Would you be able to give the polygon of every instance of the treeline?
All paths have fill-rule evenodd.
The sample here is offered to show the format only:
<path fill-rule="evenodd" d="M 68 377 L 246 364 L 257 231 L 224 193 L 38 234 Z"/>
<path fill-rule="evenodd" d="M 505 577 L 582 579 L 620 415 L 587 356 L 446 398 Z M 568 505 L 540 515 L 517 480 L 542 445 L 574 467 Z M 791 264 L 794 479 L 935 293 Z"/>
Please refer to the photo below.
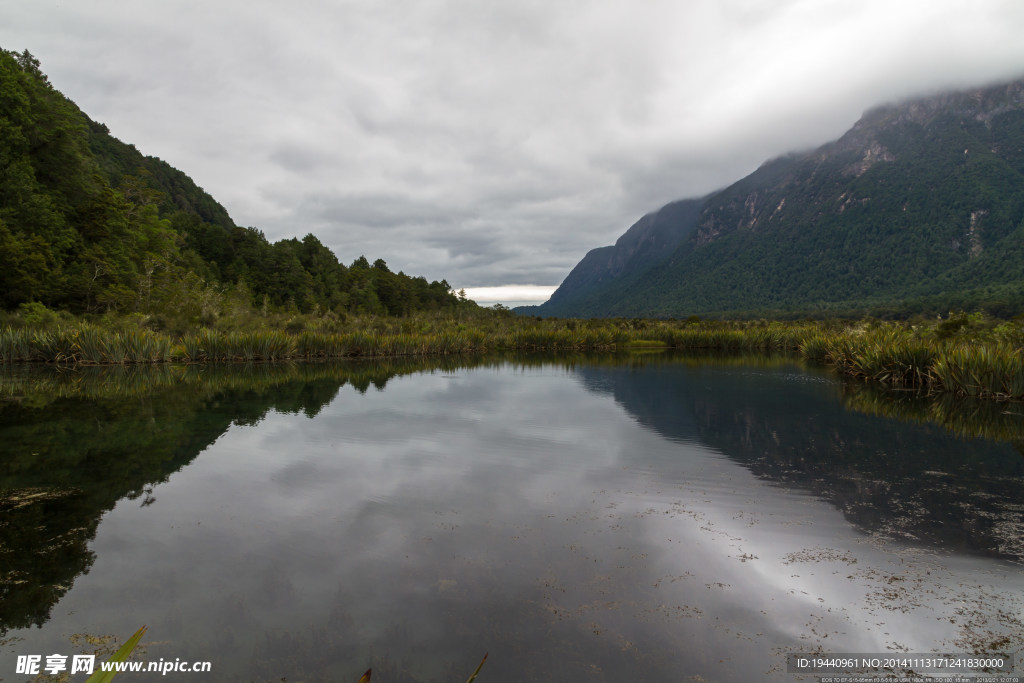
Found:
<path fill-rule="evenodd" d="M 371 263 L 362 255 L 347 266 L 313 235 L 270 243 L 258 228 L 235 226 L 226 210 L 184 173 L 113 138 L 104 124 L 94 122 L 52 86 L 33 55 L 0 50 L 0 304 L 7 311 L 29 302 L 81 315 L 106 312 L 155 314 L 182 327 L 211 324 L 227 305 L 308 313 L 400 315 L 416 311 L 441 311 L 474 305 L 455 295 L 448 283 L 391 272 L 382 259 Z"/>

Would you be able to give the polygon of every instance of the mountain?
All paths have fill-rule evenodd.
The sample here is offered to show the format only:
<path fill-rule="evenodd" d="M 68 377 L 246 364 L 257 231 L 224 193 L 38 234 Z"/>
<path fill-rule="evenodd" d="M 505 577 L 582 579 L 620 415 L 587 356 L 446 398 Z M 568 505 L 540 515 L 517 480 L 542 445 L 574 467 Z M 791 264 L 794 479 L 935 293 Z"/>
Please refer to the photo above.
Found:
<path fill-rule="evenodd" d="M 564 304 L 571 306 L 573 301 L 590 291 L 620 285 L 632 275 L 641 273 L 665 261 L 696 226 L 703 201 L 690 199 L 674 202 L 640 219 L 612 246 L 602 247 L 591 250 L 577 266 L 573 269 L 547 303 L 555 307 Z"/>
<path fill-rule="evenodd" d="M 545 304 L 524 312 L 562 316 L 778 316 L 879 314 L 897 316 L 979 308 L 1004 316 L 1024 313 L 1024 79 L 1012 83 L 935 96 L 870 110 L 842 137 L 813 151 L 770 160 L 744 179 L 703 199 L 675 202 L 636 223 L 614 246 L 591 251 Z M 663 218 L 665 253 L 630 259 L 630 233 L 646 234 L 644 227 Z"/>
<path fill-rule="evenodd" d="M 270 243 L 259 229 L 236 227 L 225 208 L 180 170 L 113 137 L 105 125 L 94 121 L 52 86 L 37 60 L 26 50 L 21 54 L 0 49 L 0 306 L 8 310 L 32 303 L 74 313 L 139 313 L 182 329 L 214 323 L 219 316 L 250 307 L 287 312 L 400 314 L 473 305 L 457 298 L 446 281 L 428 283 L 425 278 L 392 273 L 381 258 L 372 264 L 361 255 L 347 267 L 313 235 Z"/>

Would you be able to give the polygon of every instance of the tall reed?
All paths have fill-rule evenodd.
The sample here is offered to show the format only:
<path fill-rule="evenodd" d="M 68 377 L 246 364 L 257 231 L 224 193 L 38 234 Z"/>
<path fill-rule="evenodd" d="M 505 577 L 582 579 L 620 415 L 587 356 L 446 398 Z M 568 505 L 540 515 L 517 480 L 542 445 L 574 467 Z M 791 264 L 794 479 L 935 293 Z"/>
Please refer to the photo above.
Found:
<path fill-rule="evenodd" d="M 0 362 L 6 363 L 32 360 L 31 334 L 28 330 L 8 328 L 0 330 Z"/>
<path fill-rule="evenodd" d="M 197 330 L 175 340 L 147 329 L 108 330 L 86 323 L 77 326 L 35 330 L 5 328 L 0 331 L 0 362 L 131 364 L 184 360 L 188 362 L 391 357 L 472 353 L 497 350 L 576 351 L 661 347 L 728 351 L 796 352 L 807 362 L 828 364 L 845 375 L 893 385 L 904 385 L 961 395 L 1024 400 L 1024 364 L 1019 327 L 1008 323 L 974 338 L 938 334 L 936 326 L 917 328 L 893 323 L 848 325 L 820 323 L 710 322 L 627 320 L 562 320 L 509 317 L 479 320 L 369 319 L 355 321 L 346 329 L 309 329 L 297 334 L 271 329 L 243 331 Z"/>
<path fill-rule="evenodd" d="M 849 335 L 837 336 L 826 342 L 826 360 L 846 374 L 885 383 L 920 386 L 929 383 L 931 366 L 936 357 L 937 349 L 933 342 L 909 336 L 897 329 L 888 328 L 860 335 Z"/>
<path fill-rule="evenodd" d="M 1004 343 L 988 346 L 959 344 L 947 349 L 935 361 L 931 369 L 931 375 L 942 390 L 966 396 L 1001 398 L 1024 398 L 1024 360 L 1020 349 Z"/>

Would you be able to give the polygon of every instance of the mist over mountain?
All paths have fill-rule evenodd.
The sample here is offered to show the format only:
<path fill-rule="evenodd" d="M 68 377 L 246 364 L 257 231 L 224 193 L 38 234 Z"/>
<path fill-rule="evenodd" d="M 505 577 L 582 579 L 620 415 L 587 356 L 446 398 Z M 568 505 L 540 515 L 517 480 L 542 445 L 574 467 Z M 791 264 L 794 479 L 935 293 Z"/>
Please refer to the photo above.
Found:
<path fill-rule="evenodd" d="M 1012 83 L 938 95 L 869 110 L 844 136 L 815 150 L 770 160 L 745 178 L 705 198 L 677 201 L 641 219 L 612 246 L 591 250 L 570 274 L 546 304 L 516 310 L 545 316 L 702 316 L 907 315 L 945 312 L 952 309 L 983 309 L 1002 316 L 1024 312 L 1024 79 Z"/>

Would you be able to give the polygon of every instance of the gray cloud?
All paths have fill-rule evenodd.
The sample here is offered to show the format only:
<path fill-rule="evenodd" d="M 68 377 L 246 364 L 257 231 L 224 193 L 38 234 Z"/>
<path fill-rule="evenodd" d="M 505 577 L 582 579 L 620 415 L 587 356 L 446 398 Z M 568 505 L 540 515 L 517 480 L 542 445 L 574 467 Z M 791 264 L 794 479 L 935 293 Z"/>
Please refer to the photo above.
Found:
<path fill-rule="evenodd" d="M 238 0 L 129 3 L 101 0 L 74 3 L 1 1 L 0 46 L 36 53 L 54 84 L 122 139 L 184 170 L 226 206 L 238 223 L 260 227 L 272 239 L 315 233 L 347 262 L 361 254 L 386 260 L 392 268 L 467 287 L 507 284 L 557 284 L 589 249 L 613 242 L 637 217 L 675 199 L 703 195 L 747 174 L 767 158 L 833 140 L 873 105 L 951 87 L 964 87 L 1024 75 L 1024 5 L 1017 0 L 905 0 L 707 0 L 685 3 L 657 0 L 639 5 L 624 0 L 478 3 L 467 0 L 426 0 L 410 3 Z"/>

